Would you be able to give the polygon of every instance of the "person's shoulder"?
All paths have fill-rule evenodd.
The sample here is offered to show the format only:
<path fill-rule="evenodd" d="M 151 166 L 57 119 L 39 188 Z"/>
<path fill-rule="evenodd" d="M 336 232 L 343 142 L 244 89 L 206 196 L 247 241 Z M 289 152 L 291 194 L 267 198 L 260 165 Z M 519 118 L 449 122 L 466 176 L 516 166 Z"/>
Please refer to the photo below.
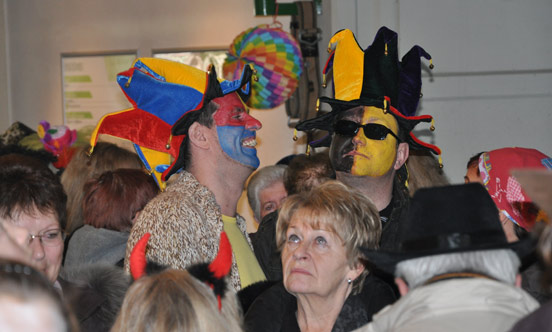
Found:
<path fill-rule="evenodd" d="M 96 264 L 89 264 L 76 268 L 63 270 L 59 281 L 62 285 L 73 286 L 78 288 L 87 287 L 97 292 L 106 296 L 114 295 L 106 291 L 109 289 L 119 289 L 125 291 L 128 287 L 130 283 L 130 276 L 128 275 L 120 268 L 110 264 L 105 264 L 100 263 Z"/>
<path fill-rule="evenodd" d="M 259 228 L 263 227 L 267 227 L 272 228 L 270 227 L 275 227 L 276 223 L 278 219 L 278 210 L 276 210 L 266 215 L 261 221 Z"/>
<path fill-rule="evenodd" d="M 182 215 L 186 215 L 194 213 L 195 209 L 193 207 L 197 204 L 195 204 L 191 195 L 185 191 L 172 191 L 166 190 L 161 193 L 148 202 L 138 217 L 136 221 L 137 224 L 146 223 L 144 224 L 156 223 L 160 220 L 182 219 Z"/>
<path fill-rule="evenodd" d="M 295 297 L 287 292 L 282 282 L 277 282 L 260 293 L 250 305 L 244 316 L 245 331 L 280 331 L 283 323 L 290 311 L 295 311 L 296 305 L 296 301 Z"/>
<path fill-rule="evenodd" d="M 273 286 L 274 286 L 276 282 L 265 280 L 267 281 L 259 281 L 239 290 L 237 294 L 243 313 L 246 313 L 253 302 L 262 294 Z"/>
<path fill-rule="evenodd" d="M 261 293 L 253 303 L 251 307 L 259 306 L 270 307 L 274 309 L 281 308 L 279 309 L 288 308 L 289 304 L 296 301 L 294 296 L 287 292 L 284 286 L 282 281 L 278 281 Z"/>
<path fill-rule="evenodd" d="M 517 322 L 514 326 L 510 332 L 526 332 L 535 331 L 548 332 L 552 332 L 552 324 L 550 324 L 550 318 L 552 315 L 552 301 L 549 301 L 541 306 L 541 307 L 529 315 Z"/>
<path fill-rule="evenodd" d="M 386 281 L 379 277 L 372 274 L 369 274 L 366 278 L 361 292 L 360 293 L 361 297 L 366 299 L 371 302 L 375 302 L 376 298 L 381 304 L 385 305 L 390 304 L 396 301 L 398 297 L 397 293 L 391 285 Z"/>
<path fill-rule="evenodd" d="M 103 264 L 92 264 L 75 269 L 63 271 L 63 276 L 58 279 L 60 283 L 64 296 L 74 311 L 79 321 L 83 331 L 87 331 L 107 329 L 112 325 L 121 306 L 126 292 L 130 284 L 130 277 L 120 268 L 115 266 Z"/>
<path fill-rule="evenodd" d="M 274 211 L 264 217 L 261 221 L 257 230 L 257 236 L 259 240 L 265 242 L 269 243 L 271 241 L 275 242 L 275 236 L 276 228 L 276 224 L 278 217 L 278 212 Z"/>

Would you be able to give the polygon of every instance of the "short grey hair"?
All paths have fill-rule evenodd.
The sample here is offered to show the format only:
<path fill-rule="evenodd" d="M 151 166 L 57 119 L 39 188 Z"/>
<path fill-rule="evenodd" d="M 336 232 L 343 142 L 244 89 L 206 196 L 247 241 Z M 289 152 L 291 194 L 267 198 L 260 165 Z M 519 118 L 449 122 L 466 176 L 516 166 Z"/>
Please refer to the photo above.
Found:
<path fill-rule="evenodd" d="M 247 196 L 249 204 L 254 214 L 255 219 L 260 222 L 260 208 L 261 210 L 259 195 L 262 190 L 277 182 L 282 182 L 283 184 L 284 173 L 287 167 L 286 165 L 273 165 L 269 166 L 266 166 L 258 170 L 250 179 L 247 186 Z"/>
<path fill-rule="evenodd" d="M 486 250 L 444 254 L 428 256 L 402 261 L 396 267 L 395 276 L 404 279 L 411 289 L 415 288 L 422 285 L 431 278 L 442 274 L 458 272 L 465 272 L 480 273 L 500 281 L 513 285 L 520 266 L 520 260 L 516 254 L 511 249 L 497 249 L 493 250 Z"/>

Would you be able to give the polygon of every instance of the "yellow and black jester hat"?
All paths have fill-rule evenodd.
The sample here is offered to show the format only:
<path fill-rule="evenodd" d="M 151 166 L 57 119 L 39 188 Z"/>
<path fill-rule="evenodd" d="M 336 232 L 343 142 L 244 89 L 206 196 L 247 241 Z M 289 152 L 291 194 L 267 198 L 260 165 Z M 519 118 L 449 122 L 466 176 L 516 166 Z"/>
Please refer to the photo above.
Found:
<path fill-rule="evenodd" d="M 410 132 L 419 122 L 432 122 L 431 130 L 434 130 L 433 119 L 430 115 L 415 116 L 421 94 L 421 57 L 426 58 L 430 63 L 429 68 L 433 68 L 431 57 L 422 47 L 415 45 L 399 62 L 398 55 L 398 38 L 397 33 L 385 27 L 380 27 L 372 44 L 365 51 L 360 47 L 352 31 L 345 29 L 339 31 L 331 38 L 328 49 L 330 55 L 323 71 L 323 88 L 327 84 L 326 80 L 330 78 L 335 98 L 320 97 L 318 102 L 330 104 L 331 112 L 297 123 L 296 130 L 307 131 L 315 129 L 326 131 L 330 134 L 317 141 L 308 143 L 312 147 L 330 146 L 333 130 L 333 126 L 338 114 L 346 110 L 359 106 L 374 106 L 392 114 L 398 122 L 400 140 L 409 144 L 410 148 L 429 150 L 440 157 L 441 151 L 437 146 L 420 141 Z"/>

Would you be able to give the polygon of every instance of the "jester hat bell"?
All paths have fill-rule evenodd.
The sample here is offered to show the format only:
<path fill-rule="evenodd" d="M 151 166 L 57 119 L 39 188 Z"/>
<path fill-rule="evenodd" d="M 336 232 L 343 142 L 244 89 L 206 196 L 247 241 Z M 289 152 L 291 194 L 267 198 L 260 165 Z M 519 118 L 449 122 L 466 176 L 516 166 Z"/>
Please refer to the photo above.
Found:
<path fill-rule="evenodd" d="M 328 146 L 331 142 L 331 136 L 337 115 L 344 111 L 359 106 L 374 106 L 392 114 L 398 122 L 399 128 L 399 137 L 413 149 L 427 149 L 438 155 L 442 152 L 438 147 L 421 141 L 410 132 L 420 122 L 433 122 L 432 116 L 428 115 L 415 116 L 421 94 L 421 56 L 430 61 L 430 68 L 434 68 L 430 56 L 422 47 L 415 45 L 409 52 L 405 54 L 400 62 L 398 58 L 398 38 L 397 33 L 385 27 L 381 27 L 377 33 L 372 45 L 365 50 L 360 47 L 353 33 L 347 29 L 339 31 L 331 38 L 328 49 L 330 55 L 323 71 L 324 77 L 322 86 L 326 87 L 326 78 L 331 78 L 335 98 L 321 97 L 319 101 L 330 105 L 332 110 L 326 114 L 298 123 L 296 129 L 302 131 L 316 129 L 328 131 L 330 135 L 316 142 L 310 144 L 314 146 Z M 431 130 L 435 130 L 432 123 Z"/>
<path fill-rule="evenodd" d="M 164 181 L 182 167 L 184 155 L 182 152 L 184 139 L 189 127 L 197 118 L 206 105 L 213 99 L 234 92 L 238 93 L 245 102 L 250 94 L 250 81 L 253 73 L 250 66 L 245 66 L 240 79 L 233 81 L 219 80 L 213 66 L 208 72 L 177 62 L 154 58 L 138 58 L 131 68 L 118 74 L 117 81 L 132 107 L 128 109 L 103 116 L 98 123 L 91 137 L 92 151 L 100 134 L 105 134 L 132 142 L 138 154 L 148 171 L 153 174 L 160 187 L 164 189 Z"/>

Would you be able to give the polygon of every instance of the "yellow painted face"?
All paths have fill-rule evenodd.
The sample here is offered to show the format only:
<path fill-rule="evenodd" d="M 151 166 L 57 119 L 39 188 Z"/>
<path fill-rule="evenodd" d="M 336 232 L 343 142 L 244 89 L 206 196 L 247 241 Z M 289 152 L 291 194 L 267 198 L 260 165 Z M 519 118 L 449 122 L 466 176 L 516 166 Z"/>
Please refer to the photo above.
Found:
<path fill-rule="evenodd" d="M 387 173 L 392 167 L 395 161 L 397 150 L 397 139 L 389 134 L 382 140 L 367 139 L 363 129 L 359 129 L 354 137 L 347 137 L 336 134 L 332 142 L 332 146 L 330 150 L 332 161 L 337 171 L 341 171 L 350 172 L 352 175 L 378 177 Z M 344 118 L 362 124 L 374 123 L 382 125 L 388 128 L 394 133 L 398 135 L 398 124 L 394 116 L 389 113 L 384 113 L 382 109 L 374 106 L 364 106 L 361 111 L 354 112 L 352 116 L 346 115 Z"/>

